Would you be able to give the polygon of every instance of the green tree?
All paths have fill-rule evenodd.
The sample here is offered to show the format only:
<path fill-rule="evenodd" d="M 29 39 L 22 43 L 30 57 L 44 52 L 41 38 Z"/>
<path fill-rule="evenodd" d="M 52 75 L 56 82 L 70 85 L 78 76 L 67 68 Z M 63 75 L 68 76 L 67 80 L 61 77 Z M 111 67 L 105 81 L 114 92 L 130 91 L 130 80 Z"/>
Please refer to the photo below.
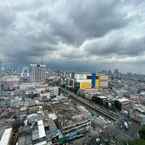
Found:
<path fill-rule="evenodd" d="M 140 138 L 145 140 L 145 124 L 139 131 Z"/>
<path fill-rule="evenodd" d="M 145 145 L 145 140 L 141 139 L 136 139 L 138 140 L 131 141 L 130 140 L 129 145 Z"/>

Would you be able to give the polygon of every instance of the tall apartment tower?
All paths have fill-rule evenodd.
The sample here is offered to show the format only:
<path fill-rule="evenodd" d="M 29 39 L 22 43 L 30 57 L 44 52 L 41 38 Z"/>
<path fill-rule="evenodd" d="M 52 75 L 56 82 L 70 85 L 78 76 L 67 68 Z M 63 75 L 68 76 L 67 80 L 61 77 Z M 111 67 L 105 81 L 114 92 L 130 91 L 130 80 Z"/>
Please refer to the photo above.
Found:
<path fill-rule="evenodd" d="M 31 80 L 33 81 L 37 81 L 37 82 L 46 80 L 47 78 L 47 70 L 46 65 L 32 64 L 31 65 Z"/>

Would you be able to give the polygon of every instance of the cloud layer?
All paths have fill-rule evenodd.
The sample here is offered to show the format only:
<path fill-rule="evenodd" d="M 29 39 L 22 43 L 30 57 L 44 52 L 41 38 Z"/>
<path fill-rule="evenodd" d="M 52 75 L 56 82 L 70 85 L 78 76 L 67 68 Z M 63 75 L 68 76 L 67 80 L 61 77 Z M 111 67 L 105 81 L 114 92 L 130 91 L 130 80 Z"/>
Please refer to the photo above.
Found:
<path fill-rule="evenodd" d="M 4 1 L 0 0 L 0 60 L 5 62 L 22 63 L 26 63 L 41 62 L 42 59 L 51 66 L 55 66 L 61 68 L 76 70 L 94 70 L 98 68 L 102 68 L 107 66 L 111 68 L 119 67 L 123 70 L 130 71 L 126 68 L 132 68 L 131 70 L 137 71 L 139 64 L 145 65 L 145 8 L 144 10 L 145 4 L 142 0 L 94 0 L 75 0 L 71 1 L 65 0 L 27 0 L 23 1 L 17 0 L 8 0 Z"/>

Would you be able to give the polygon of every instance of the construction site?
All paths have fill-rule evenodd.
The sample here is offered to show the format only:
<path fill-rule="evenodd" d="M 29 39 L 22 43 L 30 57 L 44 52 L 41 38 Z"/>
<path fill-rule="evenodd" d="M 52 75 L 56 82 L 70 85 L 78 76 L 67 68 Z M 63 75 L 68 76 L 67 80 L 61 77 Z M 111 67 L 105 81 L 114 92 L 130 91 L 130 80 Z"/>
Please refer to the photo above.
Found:
<path fill-rule="evenodd" d="M 68 98 L 64 96 L 62 95 L 64 94 L 59 95 L 59 90 L 56 95 L 55 93 L 56 93 L 56 87 L 50 87 L 50 96 L 52 96 L 44 101 L 44 95 L 41 94 L 49 94 L 45 91 L 49 88 L 45 86 L 41 88 L 39 100 L 37 97 L 32 99 L 34 100 L 32 101 L 37 101 L 37 104 L 33 104 L 28 102 L 27 103 L 25 98 L 25 103 L 24 103 L 18 107 L 18 106 L 12 109 L 13 108 L 7 108 L 1 109 L 1 131 L 0 133 L 2 145 L 43 145 L 60 144 L 69 143 L 69 142 L 81 137 L 85 136 L 91 126 L 91 115 L 89 111 L 84 108 L 84 107 L 77 104 L 76 104 Z M 39 88 L 35 88 L 34 93 Z M 4 138 L 7 142 L 3 142 Z M 56 96 L 54 98 L 54 93 Z M 41 99 L 41 95 L 42 97 L 43 95 L 42 100 Z M 15 101 L 20 101 L 16 99 Z M 47 100 L 47 104 L 45 101 Z"/>

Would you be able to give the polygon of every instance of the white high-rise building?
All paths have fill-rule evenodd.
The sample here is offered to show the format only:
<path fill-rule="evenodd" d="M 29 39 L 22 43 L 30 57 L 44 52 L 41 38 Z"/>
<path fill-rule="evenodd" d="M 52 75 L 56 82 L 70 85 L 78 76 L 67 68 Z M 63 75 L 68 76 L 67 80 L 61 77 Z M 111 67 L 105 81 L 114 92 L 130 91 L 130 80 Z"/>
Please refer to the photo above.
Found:
<path fill-rule="evenodd" d="M 31 70 L 31 80 L 34 81 L 43 81 L 47 79 L 47 70 L 46 65 L 32 64 L 31 65 L 32 69 Z"/>

